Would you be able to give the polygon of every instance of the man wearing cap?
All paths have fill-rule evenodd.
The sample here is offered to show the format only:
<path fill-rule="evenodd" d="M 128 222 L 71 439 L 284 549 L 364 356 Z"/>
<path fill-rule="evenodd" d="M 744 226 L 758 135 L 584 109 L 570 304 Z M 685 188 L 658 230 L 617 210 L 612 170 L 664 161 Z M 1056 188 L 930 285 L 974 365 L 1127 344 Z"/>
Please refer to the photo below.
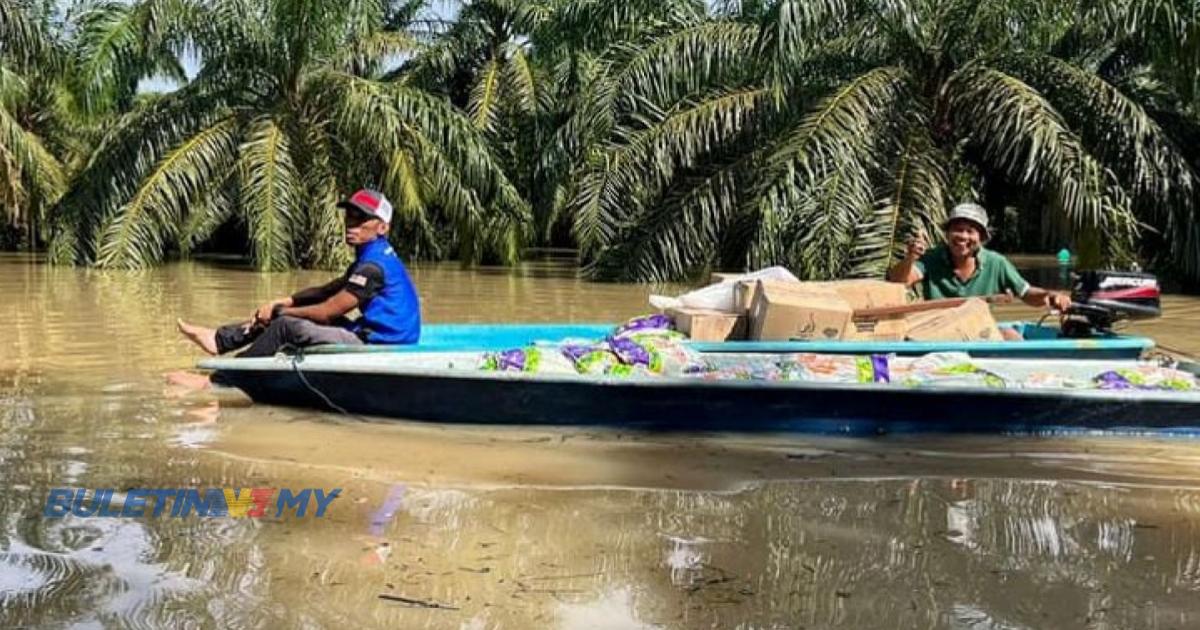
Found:
<path fill-rule="evenodd" d="M 1028 305 L 1063 310 L 1072 303 L 1067 295 L 1033 286 L 1021 276 L 1014 265 L 1001 254 L 986 249 L 982 246 L 989 238 L 987 212 L 980 206 L 971 202 L 955 206 L 944 226 L 944 243 L 928 250 L 924 237 L 919 235 L 909 242 L 905 258 L 890 268 L 887 275 L 889 281 L 906 283 L 909 287 L 921 282 L 924 299 L 975 297 L 988 297 L 1008 293 L 1017 296 Z"/>
<path fill-rule="evenodd" d="M 345 243 L 355 248 L 355 260 L 343 275 L 322 286 L 309 288 L 259 306 L 251 320 L 210 329 L 178 321 L 179 331 L 211 355 L 222 354 L 250 345 L 239 357 L 271 356 L 287 346 L 298 348 L 322 344 L 410 344 L 418 342 L 420 331 L 419 299 L 402 262 L 388 242 L 387 235 L 393 212 L 392 205 L 381 192 L 363 189 L 337 205 L 345 211 Z M 362 313 L 358 319 L 350 320 L 345 316 L 356 308 Z"/>

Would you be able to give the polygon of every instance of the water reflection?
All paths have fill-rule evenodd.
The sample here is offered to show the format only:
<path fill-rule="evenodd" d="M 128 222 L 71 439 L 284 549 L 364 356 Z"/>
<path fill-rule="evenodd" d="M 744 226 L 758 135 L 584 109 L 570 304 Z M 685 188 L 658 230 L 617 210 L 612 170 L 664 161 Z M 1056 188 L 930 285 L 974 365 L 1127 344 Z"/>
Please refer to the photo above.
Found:
<path fill-rule="evenodd" d="M 353 562 L 331 562 L 320 578 L 300 585 L 299 597 L 333 597 L 334 608 L 361 610 L 352 620 L 366 625 L 513 626 L 538 621 L 550 627 L 587 627 L 589 615 L 602 614 L 626 627 L 969 627 L 985 618 L 1002 627 L 1081 627 L 1102 621 L 1116 628 L 1195 624 L 1195 513 L 1150 521 L 1146 500 L 1169 506 L 1178 490 L 1142 489 L 1138 500 L 1114 498 L 1109 488 L 1068 482 L 917 480 L 823 481 L 776 483 L 732 493 L 597 491 L 561 491 L 551 495 L 518 489 L 477 494 L 438 490 L 415 491 L 409 509 L 389 532 L 395 550 L 365 581 Z M 446 608 L 374 607 L 356 585 Z M 290 543 L 314 548 L 325 534 L 311 531 Z M 325 558 L 351 554 L 353 542 L 327 548 Z M 1021 497 L 1013 508 L 1003 503 L 1011 497 Z M 322 624 L 344 617 L 321 616 Z"/>
<path fill-rule="evenodd" d="M 319 273 L 261 275 L 233 267 L 185 263 L 134 275 L 51 268 L 0 255 L 0 318 L 8 322 L 0 353 L 0 626 L 220 627 L 895 628 L 1195 627 L 1200 620 L 1200 442 L 1188 439 L 967 437 L 864 440 L 790 436 L 644 435 L 604 431 L 357 424 L 327 414 L 247 405 L 244 400 L 188 394 L 163 383 L 163 373 L 192 365 L 197 355 L 172 332 L 174 316 L 225 322 L 270 297 L 325 278 Z M 446 265 L 416 269 L 429 321 L 611 321 L 643 312 L 647 287 L 583 284 L 559 264 L 541 262 L 519 270 L 470 273 Z M 45 519 L 40 509 L 55 487 L 341 487 L 344 493 L 324 519 Z M 1200 350 L 1194 323 L 1200 300 L 1171 297 L 1166 318 L 1143 328 L 1188 351 Z M 1032 313 L 1012 306 L 1011 317 Z"/>

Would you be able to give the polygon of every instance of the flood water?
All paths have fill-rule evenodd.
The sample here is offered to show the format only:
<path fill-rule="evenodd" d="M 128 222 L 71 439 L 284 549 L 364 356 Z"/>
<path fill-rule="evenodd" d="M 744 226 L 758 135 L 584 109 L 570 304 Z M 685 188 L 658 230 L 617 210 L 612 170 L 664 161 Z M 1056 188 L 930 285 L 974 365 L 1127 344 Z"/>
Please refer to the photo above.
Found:
<path fill-rule="evenodd" d="M 1200 437 L 1112 436 L 892 436 L 872 438 L 721 435 L 648 435 L 600 429 L 531 429 L 360 422 L 331 414 L 252 405 L 235 396 L 193 392 L 167 385 L 164 374 L 191 366 L 201 355 L 173 332 L 176 316 L 211 325 L 246 316 L 260 302 L 327 279 L 320 273 L 261 274 L 212 263 L 183 263 L 136 274 L 47 267 L 15 254 L 0 257 L 0 627 L 497 628 L 1200 628 Z M 516 271 L 424 267 L 414 270 L 427 321 L 612 321 L 644 312 L 648 286 L 582 284 L 558 264 L 529 264 Z M 116 489 L 242 487 L 343 489 L 324 517 L 208 518 L 47 518 L 41 513 L 51 487 Z M 1138 328 L 1179 352 L 1200 354 L 1200 299 L 1172 297 L 1164 319 Z M 1009 307 L 1002 316 L 1029 317 L 1032 311 Z"/>

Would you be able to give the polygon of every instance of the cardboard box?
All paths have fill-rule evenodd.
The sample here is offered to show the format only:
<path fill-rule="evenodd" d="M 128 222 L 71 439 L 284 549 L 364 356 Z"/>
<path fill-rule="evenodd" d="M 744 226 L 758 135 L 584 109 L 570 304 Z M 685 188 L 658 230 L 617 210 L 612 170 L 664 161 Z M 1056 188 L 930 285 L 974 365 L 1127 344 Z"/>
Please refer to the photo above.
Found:
<path fill-rule="evenodd" d="M 850 323 L 853 311 L 847 302 L 834 292 L 805 287 L 803 283 L 759 281 L 753 293 L 753 300 L 750 312 L 750 340 L 775 340 L 804 339 L 824 340 L 840 339 Z"/>
<path fill-rule="evenodd" d="M 873 280 L 847 280 L 824 282 L 797 282 L 769 281 L 812 294 L 835 294 L 845 300 L 854 310 L 902 306 L 907 303 L 908 290 L 904 284 Z M 740 308 L 748 309 L 752 306 L 755 292 L 757 288 L 757 281 L 744 281 L 736 283 L 734 290 L 735 294 L 734 303 Z"/>
<path fill-rule="evenodd" d="M 751 309 L 755 300 L 760 284 L 765 284 L 778 291 L 784 291 L 809 295 L 817 295 L 829 297 L 838 297 L 838 293 L 824 283 L 794 282 L 779 280 L 747 280 L 737 282 L 734 286 L 734 302 L 736 307 L 747 312 Z"/>
<path fill-rule="evenodd" d="M 981 299 L 973 298 L 957 307 L 913 314 L 906 317 L 908 325 L 907 338 L 918 341 L 1002 341 L 1003 338 L 991 313 L 989 305 Z"/>
<path fill-rule="evenodd" d="M 830 282 L 810 283 L 834 290 L 856 310 L 901 306 L 907 303 L 908 288 L 903 284 L 869 279 L 857 279 Z"/>
<path fill-rule="evenodd" d="M 864 341 L 905 341 L 909 325 L 904 316 L 883 318 L 865 317 L 866 318 L 854 317 L 844 336 L 845 340 Z"/>
<path fill-rule="evenodd" d="M 705 309 L 675 308 L 668 309 L 667 313 L 672 319 L 677 330 L 695 341 L 712 342 L 719 342 L 745 339 L 747 332 L 747 319 L 745 315 Z"/>
<path fill-rule="evenodd" d="M 911 313 L 904 316 L 908 329 L 910 330 L 923 328 L 930 320 L 941 318 L 946 311 L 957 307 L 951 307 L 945 309 L 931 310 Z"/>

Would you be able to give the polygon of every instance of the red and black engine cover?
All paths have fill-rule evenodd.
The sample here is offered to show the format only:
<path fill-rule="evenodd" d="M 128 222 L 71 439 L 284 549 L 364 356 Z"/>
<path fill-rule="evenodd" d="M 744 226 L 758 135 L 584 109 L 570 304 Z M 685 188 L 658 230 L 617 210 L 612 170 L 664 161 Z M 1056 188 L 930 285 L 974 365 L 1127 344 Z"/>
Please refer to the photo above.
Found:
<path fill-rule="evenodd" d="M 1125 319 L 1148 319 L 1161 316 L 1161 290 L 1157 278 L 1151 274 L 1139 272 L 1107 271 L 1084 271 L 1077 274 L 1072 293 L 1072 301 L 1091 316 L 1094 312 L 1102 322 L 1095 322 L 1102 325 Z"/>

